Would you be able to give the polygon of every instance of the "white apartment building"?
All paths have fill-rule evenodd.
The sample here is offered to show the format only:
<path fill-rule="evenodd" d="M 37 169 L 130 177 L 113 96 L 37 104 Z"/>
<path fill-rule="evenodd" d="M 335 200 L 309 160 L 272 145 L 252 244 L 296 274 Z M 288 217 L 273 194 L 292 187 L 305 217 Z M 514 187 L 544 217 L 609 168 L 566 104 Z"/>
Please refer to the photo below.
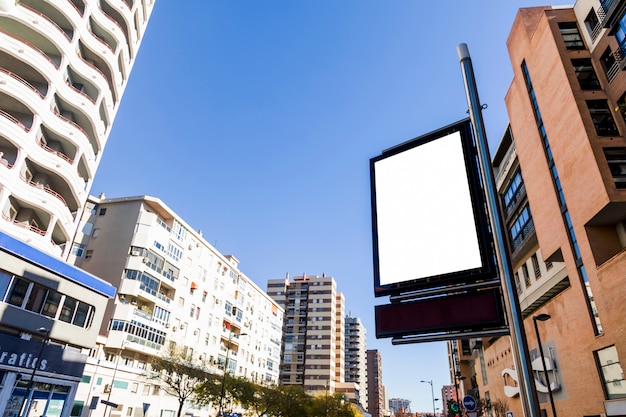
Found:
<path fill-rule="evenodd" d="M 115 296 L 115 287 L 98 278 L 64 262 L 86 201 L 153 7 L 154 0 L 0 0 L 0 347 L 0 414 L 4 417 L 70 416 L 89 350 L 95 345 L 108 300 Z"/>
<path fill-rule="evenodd" d="M 366 330 L 359 317 L 353 317 L 349 314 L 345 319 L 345 381 L 348 383 L 354 383 L 354 392 L 346 395 L 353 395 L 352 401 L 360 405 L 367 410 L 367 367 Z"/>
<path fill-rule="evenodd" d="M 76 254 L 73 260 L 82 268 L 101 277 L 118 288 L 117 295 L 109 305 L 101 330 L 102 339 L 89 360 L 78 393 L 74 416 L 103 417 L 132 416 L 144 415 L 145 404 L 150 404 L 150 414 L 167 417 L 173 416 L 178 407 L 177 399 L 168 395 L 156 384 L 145 377 L 151 358 L 166 355 L 172 347 L 183 353 L 194 363 L 221 374 L 227 361 L 227 372 L 261 383 L 278 384 L 283 314 L 283 309 L 237 268 L 239 262 L 234 256 L 221 254 L 203 238 L 202 233 L 191 228 L 158 198 L 146 196 L 112 199 L 91 199 L 87 206 L 72 252 Z M 183 413 L 199 416 L 215 414 L 215 410 L 197 410 L 190 403 Z M 102 402 L 102 398 L 117 405 L 111 410 Z"/>
<path fill-rule="evenodd" d="M 154 0 L 0 0 L 0 185 L 1 230 L 45 252 L 61 257 L 69 250 L 67 243 L 73 236 L 95 175 L 153 7 Z"/>

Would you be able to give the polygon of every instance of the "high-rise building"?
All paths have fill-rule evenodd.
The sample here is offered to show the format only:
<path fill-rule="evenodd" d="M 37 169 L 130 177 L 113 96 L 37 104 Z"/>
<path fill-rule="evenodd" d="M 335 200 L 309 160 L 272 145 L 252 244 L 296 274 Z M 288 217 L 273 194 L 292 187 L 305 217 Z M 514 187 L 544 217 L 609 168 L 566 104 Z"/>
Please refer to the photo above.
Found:
<path fill-rule="evenodd" d="M 4 0 L 0 3 L 0 163 L 0 181 L 2 185 L 0 229 L 36 248 L 60 257 L 67 253 L 96 172 L 151 13 L 154 0 L 109 2 L 93 0 L 18 1 Z"/>
<path fill-rule="evenodd" d="M 366 343 L 366 330 L 359 318 L 348 315 L 345 319 L 345 382 L 355 384 L 354 395 L 354 402 L 359 404 L 365 409 L 367 409 L 367 366 Z"/>
<path fill-rule="evenodd" d="M 0 289 L 0 345 L 2 349 L 0 356 L 0 413 L 4 416 L 51 415 L 67 417 L 74 413 L 72 408 L 89 349 L 95 344 L 108 300 L 116 294 L 113 286 L 65 262 L 74 235 L 152 10 L 154 0 L 119 1 L 75 0 L 0 0 L 0 211 Z"/>
<path fill-rule="evenodd" d="M 86 207 L 80 229 L 84 233 L 76 237 L 74 253 L 82 254 L 74 262 L 118 288 L 116 297 L 109 305 L 100 333 L 102 337 L 87 364 L 84 381 L 79 387 L 77 398 L 86 407 L 82 414 L 94 417 L 107 417 L 105 405 L 99 403 L 95 409 L 86 410 L 93 398 L 108 399 L 119 406 L 111 410 L 112 415 L 133 415 L 146 403 L 153 404 L 151 413 L 162 416 L 173 416 L 178 408 L 177 398 L 164 392 L 162 385 L 144 376 L 152 358 L 175 353 L 193 364 L 215 373 L 227 372 L 259 383 L 274 384 L 278 383 L 283 315 L 283 309 L 239 269 L 237 258 L 219 252 L 161 201 L 155 197 L 141 196 L 115 199 L 91 199 Z M 214 415 L 215 410 L 194 410 L 193 415 Z"/>
<path fill-rule="evenodd" d="M 511 123 L 494 157 L 494 166 L 509 236 L 516 291 L 519 296 L 533 377 L 538 392 L 539 406 L 549 414 L 568 414 L 617 416 L 626 414 L 626 382 L 621 362 L 626 356 L 623 272 L 626 266 L 626 78 L 623 41 L 626 24 L 626 1 L 578 0 L 573 7 L 534 7 L 519 10 L 507 41 L 514 76 L 505 100 Z M 471 341 L 474 372 L 469 376 L 472 390 L 493 405 L 503 403 L 515 414 L 521 412 L 516 372 L 508 338 Z"/>
<path fill-rule="evenodd" d="M 283 327 L 283 346 L 280 369 L 280 383 L 284 385 L 300 385 L 309 392 L 322 391 L 335 392 L 338 383 L 344 383 L 344 339 L 345 335 L 343 295 L 337 291 L 336 282 L 332 277 L 320 276 L 309 276 L 305 274 L 292 278 L 267 280 L 267 292 L 285 311 Z"/>
<path fill-rule="evenodd" d="M 382 417 L 388 405 L 385 402 L 385 396 L 382 372 L 382 359 L 379 351 L 375 349 L 370 349 L 366 351 L 367 359 L 367 383 L 368 405 L 368 412 L 374 417 Z"/>
<path fill-rule="evenodd" d="M 404 415 L 411 412 L 411 408 L 410 407 L 411 401 L 407 399 L 399 398 L 390 398 L 389 401 L 389 408 L 392 412 L 394 416 L 400 413 Z"/>

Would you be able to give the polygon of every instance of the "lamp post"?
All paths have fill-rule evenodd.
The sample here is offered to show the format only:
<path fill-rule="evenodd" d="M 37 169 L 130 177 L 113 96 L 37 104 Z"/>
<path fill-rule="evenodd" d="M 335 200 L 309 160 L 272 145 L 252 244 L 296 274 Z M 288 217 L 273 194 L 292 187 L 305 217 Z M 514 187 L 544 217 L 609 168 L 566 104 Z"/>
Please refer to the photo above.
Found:
<path fill-rule="evenodd" d="M 28 387 L 24 395 L 20 409 L 23 409 L 26 401 L 27 397 L 35 397 L 34 396 L 34 389 L 35 391 L 34 379 L 36 372 L 38 366 L 39 366 L 43 351 L 49 339 L 50 329 L 43 327 L 37 328 L 37 332 L 44 335 L 38 356 L 34 358 L 32 363 L 33 367 Z M 33 402 L 31 398 L 31 399 L 28 405 L 23 411 L 22 417 L 26 417 L 29 413 Z"/>
<path fill-rule="evenodd" d="M 110 403 L 111 394 L 114 386 L 115 379 L 119 364 L 119 360 L 123 350 L 126 345 L 127 345 L 128 341 L 124 340 L 121 345 L 118 352 L 118 356 L 117 356 L 112 377 L 111 383 L 107 397 L 107 402 Z M 106 411 L 106 407 L 109 407 L 108 413 L 109 417 L 110 417 L 112 409 L 112 408 L 108 403 L 105 407 L 105 413 Z"/>
<path fill-rule="evenodd" d="M 229 360 L 230 347 L 233 334 L 231 330 L 229 333 L 227 350 L 226 355 L 222 382 L 219 406 L 218 416 L 221 416 L 223 411 L 223 403 L 225 395 L 226 381 L 226 376 L 228 368 Z M 239 336 L 243 336 L 247 335 L 247 333 L 240 333 Z"/>
<path fill-rule="evenodd" d="M 460 382 L 465 379 L 465 377 L 461 375 L 460 371 L 457 371 L 454 376 L 455 380 L 455 389 L 457 406 L 459 407 L 459 412 L 458 410 L 459 415 L 462 415 L 462 411 L 460 405 L 459 386 Z"/>
<path fill-rule="evenodd" d="M 538 326 L 538 321 L 548 321 L 551 317 L 550 315 L 543 313 L 532 317 L 533 321 L 538 344 L 542 362 L 543 369 L 546 379 L 548 390 L 549 399 L 551 407 L 553 413 L 553 417 L 557 417 L 557 415 L 554 401 L 551 386 L 544 355 L 542 344 L 540 337 Z"/>
<path fill-rule="evenodd" d="M 426 383 L 430 384 L 431 388 L 432 401 L 433 405 L 433 417 L 434 417 L 436 413 L 435 406 L 435 399 L 434 394 L 433 381 L 431 380 L 428 381 L 424 380 L 419 381 L 422 383 Z"/>

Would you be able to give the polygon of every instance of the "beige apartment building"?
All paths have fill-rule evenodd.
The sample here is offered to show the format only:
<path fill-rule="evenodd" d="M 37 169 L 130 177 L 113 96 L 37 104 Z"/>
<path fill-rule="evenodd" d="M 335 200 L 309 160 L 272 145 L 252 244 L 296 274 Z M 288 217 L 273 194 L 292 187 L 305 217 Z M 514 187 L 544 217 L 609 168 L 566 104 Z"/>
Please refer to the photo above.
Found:
<path fill-rule="evenodd" d="M 509 237 L 515 284 L 523 317 L 532 371 L 540 407 L 548 416 L 626 416 L 626 383 L 621 362 L 626 357 L 624 285 L 624 271 L 626 267 L 626 139 L 626 63 L 625 59 L 626 1 L 579 0 L 571 7 L 534 7 L 519 10 L 507 41 L 514 76 L 505 100 L 511 123 L 495 154 L 493 163 Z M 464 374 L 467 390 L 493 406 L 497 401 L 507 403 L 507 409 L 518 415 L 521 411 L 516 371 L 508 337 L 468 341 L 467 370 Z"/>
<path fill-rule="evenodd" d="M 283 328 L 283 342 L 280 365 L 280 383 L 284 385 L 300 385 L 309 392 L 335 392 L 339 383 L 345 382 L 345 341 L 345 319 L 343 294 L 337 291 L 336 281 L 332 277 L 320 276 L 304 275 L 290 278 L 267 280 L 267 294 L 285 309 Z"/>
<path fill-rule="evenodd" d="M 71 414 L 88 353 L 95 344 L 108 300 L 115 295 L 115 288 L 104 281 L 65 262 L 118 109 L 153 8 L 153 0 L 115 1 L 79 0 L 0 0 L 0 209 L 2 213 L 0 217 L 0 414 L 5 417 L 41 415 L 67 417 Z"/>
<path fill-rule="evenodd" d="M 117 295 L 109 304 L 100 330 L 101 338 L 87 363 L 83 380 L 76 398 L 83 404 L 82 416 L 99 417 L 140 415 L 146 411 L 144 404 L 150 404 L 150 414 L 167 417 L 174 416 L 178 406 L 177 399 L 165 393 L 161 386 L 146 377 L 152 357 L 167 355 L 172 349 L 183 354 L 190 362 L 218 374 L 225 372 L 261 383 L 278 384 L 283 316 L 283 309 L 238 268 L 239 261 L 233 255 L 223 255 L 207 242 L 200 231 L 194 230 L 157 198 L 146 196 L 106 199 L 102 197 L 89 200 L 80 225 L 81 234 L 75 241 L 72 252 L 78 255 L 72 260 L 83 269 L 103 278 L 117 288 Z M 216 410 L 208 408 L 198 409 L 190 403 L 183 413 L 198 416 L 215 415 Z M 110 410 L 97 400 L 112 401 L 117 406 Z"/>

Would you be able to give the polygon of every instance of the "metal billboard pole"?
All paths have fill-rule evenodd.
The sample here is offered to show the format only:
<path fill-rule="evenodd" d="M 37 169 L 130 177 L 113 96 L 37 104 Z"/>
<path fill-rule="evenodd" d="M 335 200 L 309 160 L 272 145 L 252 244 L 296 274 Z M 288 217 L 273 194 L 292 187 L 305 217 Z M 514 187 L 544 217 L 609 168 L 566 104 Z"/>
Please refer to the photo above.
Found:
<path fill-rule="evenodd" d="M 467 45 L 463 43 L 457 46 L 457 51 L 463 72 L 470 117 L 476 142 L 486 198 L 499 268 L 500 275 L 505 294 L 505 307 L 508 315 L 512 350 L 518 373 L 520 393 L 523 411 L 526 417 L 539 417 L 540 409 L 532 373 L 520 307 L 512 277 L 512 267 L 505 239 L 505 230 L 500 213 L 488 146 L 482 115 L 482 107 L 479 100 L 471 59 Z"/>

